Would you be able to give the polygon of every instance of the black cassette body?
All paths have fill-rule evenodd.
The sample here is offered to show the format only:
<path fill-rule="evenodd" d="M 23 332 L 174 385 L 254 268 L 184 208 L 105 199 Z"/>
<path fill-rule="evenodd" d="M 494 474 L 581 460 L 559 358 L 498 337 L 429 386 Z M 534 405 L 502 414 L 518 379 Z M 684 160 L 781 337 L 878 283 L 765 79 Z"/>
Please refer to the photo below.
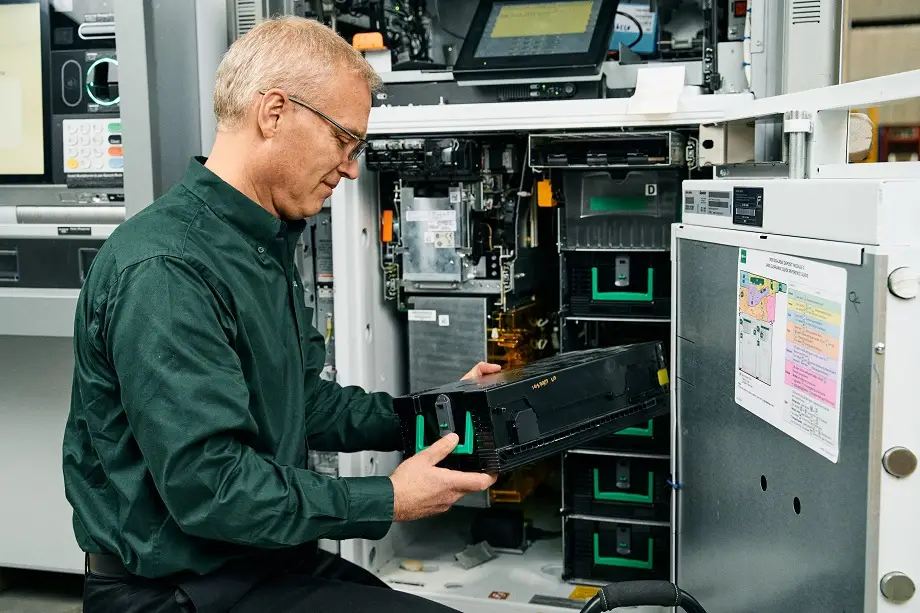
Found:
<path fill-rule="evenodd" d="M 583 445 L 594 439 L 640 424 L 669 411 L 668 376 L 661 342 L 651 342 L 632 345 L 565 353 L 518 368 L 487 376 L 475 381 L 460 381 L 394 399 L 401 426 L 404 450 L 407 455 L 416 454 L 450 432 L 456 432 L 461 440 L 456 449 L 439 466 L 471 472 L 503 473 L 552 455 Z"/>

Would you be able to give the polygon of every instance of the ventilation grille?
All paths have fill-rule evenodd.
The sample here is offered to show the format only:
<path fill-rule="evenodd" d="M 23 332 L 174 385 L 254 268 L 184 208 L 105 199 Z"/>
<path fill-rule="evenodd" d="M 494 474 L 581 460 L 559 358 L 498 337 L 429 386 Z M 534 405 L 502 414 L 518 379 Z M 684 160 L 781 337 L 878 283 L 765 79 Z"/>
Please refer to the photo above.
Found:
<path fill-rule="evenodd" d="M 822 0 L 794 0 L 792 4 L 792 21 L 793 25 L 802 24 L 821 24 Z"/>
<path fill-rule="evenodd" d="M 241 37 L 255 27 L 260 20 L 258 0 L 236 0 L 236 39 Z"/>

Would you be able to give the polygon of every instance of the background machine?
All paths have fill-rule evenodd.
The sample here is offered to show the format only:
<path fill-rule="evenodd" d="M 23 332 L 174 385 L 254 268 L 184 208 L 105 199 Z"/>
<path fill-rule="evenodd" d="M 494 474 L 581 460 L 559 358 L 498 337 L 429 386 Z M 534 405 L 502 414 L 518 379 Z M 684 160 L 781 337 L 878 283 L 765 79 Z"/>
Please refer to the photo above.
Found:
<path fill-rule="evenodd" d="M 133 212 L 138 211 L 180 176 L 188 157 L 206 151 L 214 135 L 209 103 L 202 109 L 197 96 L 211 97 L 198 81 L 198 70 L 210 80 L 227 43 L 224 23 L 226 8 L 224 1 L 174 2 L 151 23 L 149 5 L 108 0 L 0 0 L 0 230 L 0 466 L 0 489 L 6 494 L 0 513 L 0 566 L 83 573 L 85 563 L 72 535 L 70 508 L 63 495 L 60 443 L 69 407 L 73 362 L 72 335 L 76 299 L 95 254 L 115 227 Z M 149 64 L 182 62 L 161 102 L 147 80 Z M 175 105 L 169 122 L 160 121 L 161 113 L 171 112 L 162 102 Z M 158 37 L 163 46 L 148 45 L 148 37 Z M 196 10 L 207 13 L 207 19 L 196 21 Z"/>

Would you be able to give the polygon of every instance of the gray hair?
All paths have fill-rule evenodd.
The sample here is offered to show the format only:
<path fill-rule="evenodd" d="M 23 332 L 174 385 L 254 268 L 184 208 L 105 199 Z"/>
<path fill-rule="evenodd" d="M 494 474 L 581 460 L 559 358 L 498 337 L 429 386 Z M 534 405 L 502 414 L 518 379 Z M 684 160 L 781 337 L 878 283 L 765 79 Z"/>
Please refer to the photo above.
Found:
<path fill-rule="evenodd" d="M 373 93 L 381 88 L 381 79 L 360 53 L 333 30 L 314 20 L 288 16 L 269 19 L 259 24 L 233 43 L 223 57 L 217 70 L 214 97 L 214 110 L 219 130 L 233 130 L 241 125 L 256 94 L 263 90 L 276 88 L 310 101 L 314 93 L 328 86 L 343 70 L 357 74 L 364 79 Z"/>

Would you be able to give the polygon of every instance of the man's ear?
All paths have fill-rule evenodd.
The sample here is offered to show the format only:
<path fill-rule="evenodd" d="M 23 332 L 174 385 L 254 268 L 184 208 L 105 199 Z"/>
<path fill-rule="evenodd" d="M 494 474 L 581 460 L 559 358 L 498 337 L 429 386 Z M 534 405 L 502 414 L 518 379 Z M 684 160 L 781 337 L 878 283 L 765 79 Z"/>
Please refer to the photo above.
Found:
<path fill-rule="evenodd" d="M 286 101 L 285 95 L 278 89 L 269 90 L 256 101 L 256 114 L 257 124 L 261 134 L 265 138 L 272 138 L 277 134 L 284 120 L 284 108 Z"/>

